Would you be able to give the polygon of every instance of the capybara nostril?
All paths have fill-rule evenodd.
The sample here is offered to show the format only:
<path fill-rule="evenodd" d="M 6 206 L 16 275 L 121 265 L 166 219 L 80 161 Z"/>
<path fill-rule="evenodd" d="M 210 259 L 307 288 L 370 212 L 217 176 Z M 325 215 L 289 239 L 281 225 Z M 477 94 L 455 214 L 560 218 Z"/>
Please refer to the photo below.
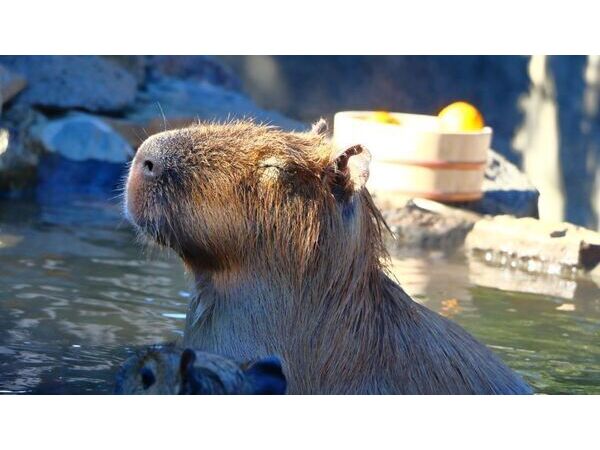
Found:
<path fill-rule="evenodd" d="M 150 157 L 146 157 L 143 161 L 142 166 L 142 171 L 145 177 L 150 178 L 155 178 L 159 176 L 162 172 L 162 165 L 157 160 L 157 158 Z"/>
<path fill-rule="evenodd" d="M 152 161 L 148 160 L 147 159 L 144 163 L 145 168 L 150 172 L 152 172 L 153 168 L 153 165 Z"/>

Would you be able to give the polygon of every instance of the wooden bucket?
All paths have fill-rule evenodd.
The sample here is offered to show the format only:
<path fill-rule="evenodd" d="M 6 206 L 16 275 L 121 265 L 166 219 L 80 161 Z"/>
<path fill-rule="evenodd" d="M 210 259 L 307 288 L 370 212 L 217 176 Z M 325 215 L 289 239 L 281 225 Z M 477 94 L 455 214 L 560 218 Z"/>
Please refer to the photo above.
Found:
<path fill-rule="evenodd" d="M 451 202 L 476 200 L 482 197 L 482 186 L 493 129 L 486 127 L 480 131 L 466 132 L 448 132 L 442 131 L 439 119 L 435 116 L 395 113 L 389 113 L 399 124 L 378 122 L 369 118 L 375 113 L 370 111 L 347 111 L 337 113 L 334 118 L 334 143 L 341 148 L 362 143 L 371 153 L 372 157 L 370 174 L 367 188 L 379 198 L 388 198 L 396 196 L 420 197 L 440 201 Z"/>

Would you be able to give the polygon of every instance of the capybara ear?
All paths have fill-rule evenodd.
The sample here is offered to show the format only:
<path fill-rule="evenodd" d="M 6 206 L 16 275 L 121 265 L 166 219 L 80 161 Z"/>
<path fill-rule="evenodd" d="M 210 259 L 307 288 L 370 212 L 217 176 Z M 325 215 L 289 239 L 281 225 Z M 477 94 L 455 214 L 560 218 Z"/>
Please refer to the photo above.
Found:
<path fill-rule="evenodd" d="M 287 387 L 287 381 L 282 369 L 281 361 L 275 357 L 268 357 L 252 363 L 243 371 L 249 381 L 252 390 L 251 394 L 262 395 L 282 395 L 286 393 Z"/>
<path fill-rule="evenodd" d="M 184 350 L 181 356 L 179 370 L 182 375 L 186 375 L 188 371 L 193 365 L 196 359 L 196 355 L 194 351 L 188 348 Z"/>
<path fill-rule="evenodd" d="M 312 125 L 311 132 L 312 133 L 320 135 L 324 135 L 327 133 L 328 129 L 328 125 L 324 118 L 320 118 L 317 122 Z"/>
<path fill-rule="evenodd" d="M 362 189 L 368 180 L 371 157 L 370 153 L 363 145 L 358 144 L 341 150 L 333 154 L 332 161 L 329 168 L 333 175 L 331 178 L 333 194 L 337 197 L 346 200 L 356 191 Z"/>
<path fill-rule="evenodd" d="M 178 394 L 182 395 L 183 394 L 191 395 L 202 394 L 204 386 L 196 378 L 196 372 L 194 369 L 194 363 L 197 357 L 194 351 L 188 348 L 183 351 L 181 355 L 179 368 L 180 382 L 179 390 Z"/>

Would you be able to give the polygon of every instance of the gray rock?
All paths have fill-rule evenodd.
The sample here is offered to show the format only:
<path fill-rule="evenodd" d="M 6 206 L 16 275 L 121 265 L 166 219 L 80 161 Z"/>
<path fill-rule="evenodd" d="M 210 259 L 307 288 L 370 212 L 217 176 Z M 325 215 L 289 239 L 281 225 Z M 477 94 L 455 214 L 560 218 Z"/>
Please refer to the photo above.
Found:
<path fill-rule="evenodd" d="M 464 242 L 466 236 L 480 217 L 478 215 L 453 208 L 428 200 L 416 199 L 408 201 L 404 207 L 390 207 L 385 204 L 378 204 L 386 221 L 396 240 L 395 245 L 402 248 L 413 247 L 425 249 L 441 249 L 447 251 L 451 251 L 461 246 Z"/>
<path fill-rule="evenodd" d="M 578 269 L 593 270 L 600 262 L 600 233 L 567 223 L 546 222 L 532 218 L 517 218 L 510 216 L 497 216 L 478 221 L 468 235 L 465 244 L 468 250 L 475 254 L 484 255 L 486 261 L 501 265 L 508 265 L 530 272 L 557 274 L 571 277 Z"/>
<path fill-rule="evenodd" d="M 537 191 L 528 178 L 520 169 L 495 151 L 490 149 L 488 152 L 488 160 L 483 187 L 484 191 L 501 190 L 510 190 Z"/>
<path fill-rule="evenodd" d="M 241 93 L 227 90 L 220 87 L 188 80 L 162 79 L 148 85 L 146 90 L 139 93 L 135 106 L 127 110 L 125 119 L 118 119 L 106 118 L 107 122 L 124 136 L 132 146 L 136 147 L 149 135 L 168 129 L 183 127 L 198 121 L 222 121 L 238 118 L 251 118 L 257 121 L 271 124 L 287 130 L 304 130 L 308 128 L 305 124 L 288 118 L 275 111 L 268 111 L 260 108 L 250 99 Z"/>
<path fill-rule="evenodd" d="M 481 214 L 497 215 L 508 214 L 518 217 L 539 217 L 538 208 L 539 191 L 533 186 L 525 174 L 505 158 L 491 149 L 488 154 L 488 160 L 483 187 L 484 194 L 483 198 L 477 201 L 461 203 L 457 205 Z"/>
<path fill-rule="evenodd" d="M 158 56 L 148 56 L 148 64 L 149 74 L 152 79 L 156 80 L 164 77 L 168 77 L 205 82 L 228 90 L 241 91 L 242 87 L 241 79 L 234 73 L 232 69 L 215 58 L 208 56 L 173 56 L 162 55 Z"/>
<path fill-rule="evenodd" d="M 46 151 L 59 154 L 63 157 L 73 161 L 95 160 L 113 163 L 123 163 L 128 161 L 133 154 L 133 150 L 126 140 L 117 133 L 104 121 L 99 118 L 85 114 L 73 114 L 60 119 L 49 121 L 34 128 L 33 133 L 35 139 Z"/>
<path fill-rule="evenodd" d="M 25 77 L 29 86 L 14 100 L 20 103 L 35 105 L 51 109 L 68 109 L 75 108 L 98 112 L 118 111 L 134 102 L 137 88 L 136 80 L 129 72 L 115 63 L 105 58 L 94 56 L 1 56 L 0 63 L 12 71 Z"/>

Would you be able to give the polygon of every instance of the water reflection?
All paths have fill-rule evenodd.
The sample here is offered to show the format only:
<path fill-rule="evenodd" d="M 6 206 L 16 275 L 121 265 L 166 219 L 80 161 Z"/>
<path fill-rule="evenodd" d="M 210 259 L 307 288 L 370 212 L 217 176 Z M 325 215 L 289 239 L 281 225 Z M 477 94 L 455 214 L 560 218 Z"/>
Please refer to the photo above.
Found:
<path fill-rule="evenodd" d="M 184 321 L 179 317 L 165 317 L 161 314 L 166 310 L 184 313 L 187 301 L 178 294 L 186 285 L 182 270 L 176 259 L 144 259 L 130 229 L 118 226 L 122 221 L 118 206 L 104 203 L 78 202 L 63 206 L 41 206 L 18 202 L 5 202 L 0 207 L 0 234 L 16 237 L 0 250 L 2 292 L 0 296 L 0 387 L 3 391 L 108 392 L 112 391 L 112 371 L 125 355 L 128 347 L 173 340 L 180 336 Z"/>
<path fill-rule="evenodd" d="M 454 265 L 448 263 L 448 259 L 441 253 L 431 252 L 426 253 L 407 255 L 397 254 L 392 258 L 391 271 L 404 289 L 408 293 L 416 300 L 430 308 L 448 316 L 456 314 L 459 310 L 472 307 L 472 300 L 469 288 L 468 272 L 463 269 L 462 260 L 456 257 Z"/>
<path fill-rule="evenodd" d="M 589 278 L 570 279 L 532 274 L 508 267 L 496 267 L 476 258 L 457 255 L 413 254 L 396 254 L 392 261 L 392 272 L 401 282 L 405 290 L 425 305 L 458 322 L 491 347 L 513 368 L 519 371 L 540 393 L 600 393 L 600 287 Z"/>

